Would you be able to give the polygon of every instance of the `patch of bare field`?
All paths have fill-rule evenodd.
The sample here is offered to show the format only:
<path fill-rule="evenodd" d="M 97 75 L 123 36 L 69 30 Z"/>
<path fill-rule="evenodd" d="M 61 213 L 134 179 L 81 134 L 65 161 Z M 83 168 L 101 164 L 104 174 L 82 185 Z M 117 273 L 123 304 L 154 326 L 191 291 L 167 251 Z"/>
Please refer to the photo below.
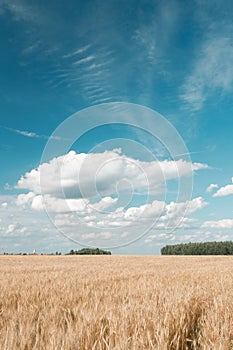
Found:
<path fill-rule="evenodd" d="M 166 350 L 195 349 L 228 350 L 233 349 L 233 257 L 185 257 L 114 256 L 0 256 L 0 350 L 27 350 L 38 349 L 55 350 L 111 349 L 122 350 L 153 349 Z"/>

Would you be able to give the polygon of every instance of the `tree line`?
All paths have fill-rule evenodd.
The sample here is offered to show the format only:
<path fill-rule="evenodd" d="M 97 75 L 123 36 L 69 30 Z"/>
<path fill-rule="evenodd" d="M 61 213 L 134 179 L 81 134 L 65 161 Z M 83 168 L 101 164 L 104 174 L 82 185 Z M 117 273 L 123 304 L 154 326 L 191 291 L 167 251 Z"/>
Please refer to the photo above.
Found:
<path fill-rule="evenodd" d="M 112 252 L 97 248 L 83 248 L 79 250 L 73 250 L 73 249 L 66 255 L 111 255 L 111 253 Z"/>
<path fill-rule="evenodd" d="M 210 242 L 190 243 L 186 243 L 171 245 L 167 245 L 161 248 L 161 254 L 164 255 L 233 255 L 233 242 L 231 241 L 227 241 L 219 242 L 213 241 L 215 242 Z"/>
<path fill-rule="evenodd" d="M 76 250 L 70 250 L 70 252 L 65 254 L 66 255 L 111 255 L 111 253 L 112 252 L 97 248 L 82 248 L 84 249 Z M 35 253 L 20 253 L 22 252 L 16 253 L 10 253 L 4 252 L 3 255 L 38 255 L 35 251 Z M 51 256 L 58 255 L 62 255 L 62 253 L 57 251 L 56 253 L 41 253 L 40 255 L 47 255 Z"/>

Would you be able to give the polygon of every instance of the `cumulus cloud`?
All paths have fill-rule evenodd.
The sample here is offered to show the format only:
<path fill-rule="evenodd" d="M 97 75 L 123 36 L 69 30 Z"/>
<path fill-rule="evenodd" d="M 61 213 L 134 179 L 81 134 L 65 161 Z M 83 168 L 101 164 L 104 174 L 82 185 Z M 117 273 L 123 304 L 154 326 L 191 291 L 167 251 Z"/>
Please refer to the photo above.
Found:
<path fill-rule="evenodd" d="M 75 212 L 81 215 L 85 213 L 86 215 L 93 211 L 103 211 L 107 209 L 113 205 L 117 203 L 118 199 L 110 197 L 104 197 L 99 201 L 98 201 L 93 204 L 92 205 L 88 199 L 78 198 L 58 198 L 48 195 L 37 195 L 32 192 L 25 194 L 20 194 L 16 199 L 16 205 L 25 208 L 29 208 L 33 209 L 37 211 L 42 211 L 46 209 L 48 212 L 55 213 Z M 89 215 L 85 218 L 88 219 Z"/>
<path fill-rule="evenodd" d="M 97 210 L 102 211 L 112 206 L 112 205 L 117 203 L 118 199 L 119 198 L 113 198 L 109 196 L 102 198 L 100 201 L 92 205 L 93 208 Z"/>
<path fill-rule="evenodd" d="M 27 194 L 22 194 L 18 195 L 18 196 L 16 200 L 16 205 L 20 206 L 24 206 L 24 208 L 27 204 L 32 202 L 35 196 L 36 195 L 32 192 L 28 192 Z"/>
<path fill-rule="evenodd" d="M 210 184 L 206 189 L 206 193 L 210 193 L 215 189 L 219 187 L 217 184 Z"/>
<path fill-rule="evenodd" d="M 152 161 L 147 162 L 134 159 L 123 154 L 119 149 L 115 150 L 88 154 L 71 151 L 66 155 L 54 158 L 50 161 L 41 165 L 22 176 L 16 185 L 17 189 L 25 190 L 29 192 L 18 195 L 16 204 L 24 209 L 28 208 L 32 212 L 43 213 L 45 209 L 57 228 L 72 239 L 82 240 L 92 242 L 104 242 L 108 240 L 115 245 L 133 240 L 138 235 L 145 232 L 156 223 L 156 229 L 168 229 L 176 227 L 189 227 L 195 221 L 190 215 L 208 204 L 200 197 L 190 200 L 175 202 L 155 199 L 157 195 L 161 197 L 168 181 L 191 176 L 194 171 L 207 168 L 206 164 L 187 162 L 181 159 L 177 160 Z M 142 204 L 146 194 L 147 200 L 146 204 Z M 127 228 L 127 232 L 123 228 Z"/>
<path fill-rule="evenodd" d="M 219 189 L 216 193 L 213 194 L 213 197 L 218 197 L 227 196 L 233 194 L 233 177 L 232 179 L 232 184 L 227 185 L 220 188 Z"/>
<path fill-rule="evenodd" d="M 209 228 L 226 229 L 232 229 L 233 227 L 233 219 L 223 219 L 221 220 L 211 221 L 207 221 L 202 224 L 202 227 L 205 228 Z"/>
<path fill-rule="evenodd" d="M 159 237 L 164 239 L 171 236 L 171 232 L 178 228 L 184 230 L 196 227 L 197 220 L 190 215 L 203 208 L 208 204 L 204 201 L 202 197 L 198 197 L 188 201 L 176 203 L 172 202 L 167 204 L 163 201 L 159 201 L 155 200 L 144 205 L 127 208 L 119 207 L 104 215 L 100 212 L 94 212 L 93 208 L 86 208 L 86 212 L 79 213 L 75 212 L 71 213 L 55 213 L 54 222 L 57 228 L 67 236 L 79 242 L 84 242 L 90 244 L 104 245 L 107 241 L 109 246 L 127 243 L 134 240 L 148 232 L 155 232 L 155 237 Z"/>
<path fill-rule="evenodd" d="M 107 215 L 102 219 L 97 220 L 88 222 L 86 226 L 93 227 L 93 226 L 100 227 L 122 227 L 130 225 L 133 223 L 137 222 L 137 224 L 143 225 L 144 223 L 148 224 L 148 222 L 155 223 L 157 228 L 166 228 L 178 226 L 187 227 L 194 220 L 185 216 L 190 215 L 200 209 L 204 208 L 208 203 L 204 201 L 202 197 L 198 197 L 188 201 L 176 203 L 177 202 L 171 202 L 167 204 L 163 201 L 158 201 L 156 200 L 150 203 L 136 207 L 131 207 L 125 210 L 121 207 L 112 212 Z"/>
<path fill-rule="evenodd" d="M 78 199 L 68 199 L 56 198 L 49 195 L 41 196 L 43 195 L 38 195 L 33 198 L 31 205 L 31 208 L 38 211 L 41 211 L 45 209 L 45 207 L 48 212 L 60 213 L 61 212 L 73 212 L 73 211 L 81 213 L 86 209 L 88 202 L 89 201 L 80 198 Z"/>
<path fill-rule="evenodd" d="M 147 162 L 139 161 L 113 150 L 100 153 L 81 154 L 71 151 L 66 155 L 54 158 L 50 162 L 41 164 L 39 167 L 28 172 L 19 180 L 16 187 L 19 189 L 25 189 L 37 194 L 46 194 L 58 198 L 89 198 L 99 196 L 110 196 L 117 193 L 117 186 L 121 183 L 121 190 L 129 190 L 133 189 L 140 192 L 145 191 L 159 191 L 166 181 L 192 175 L 193 171 L 207 168 L 207 164 L 197 163 L 190 163 L 181 159 L 176 161 L 172 160 L 156 161 Z"/>
<path fill-rule="evenodd" d="M 139 218 L 144 219 L 153 219 L 155 218 L 163 212 L 165 204 L 163 201 L 159 201 L 155 200 L 150 205 L 150 203 L 136 207 L 131 207 L 126 210 L 124 214 L 124 219 L 133 221 Z"/>
<path fill-rule="evenodd" d="M 202 197 L 198 197 L 189 201 L 176 203 L 177 202 L 172 202 L 166 205 L 166 210 L 165 215 L 161 217 L 161 223 L 162 221 L 165 225 L 168 221 L 170 226 L 175 226 L 181 224 L 183 225 L 181 226 L 188 226 L 188 222 L 192 222 L 192 219 L 188 219 L 186 216 L 190 215 L 200 209 L 204 208 L 208 203 L 204 201 Z"/>

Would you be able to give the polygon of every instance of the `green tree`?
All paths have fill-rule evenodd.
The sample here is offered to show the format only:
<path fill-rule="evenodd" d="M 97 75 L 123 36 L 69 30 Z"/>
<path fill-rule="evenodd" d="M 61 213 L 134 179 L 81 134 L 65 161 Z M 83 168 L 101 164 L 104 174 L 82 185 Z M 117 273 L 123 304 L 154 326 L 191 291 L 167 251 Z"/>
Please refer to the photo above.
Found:
<path fill-rule="evenodd" d="M 161 248 L 161 254 L 164 255 L 233 255 L 233 242 L 231 241 L 227 241 L 223 242 L 205 242 L 191 243 L 191 242 L 183 244 L 167 245 Z"/>
<path fill-rule="evenodd" d="M 111 255 L 111 252 L 109 251 L 104 250 L 97 248 L 83 248 L 81 249 L 76 251 L 72 249 L 67 255 Z"/>

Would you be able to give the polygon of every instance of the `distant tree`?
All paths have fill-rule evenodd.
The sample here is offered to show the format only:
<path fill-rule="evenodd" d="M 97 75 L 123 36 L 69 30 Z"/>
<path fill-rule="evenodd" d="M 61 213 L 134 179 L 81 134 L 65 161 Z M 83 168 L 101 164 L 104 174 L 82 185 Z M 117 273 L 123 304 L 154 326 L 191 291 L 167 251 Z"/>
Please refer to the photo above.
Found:
<path fill-rule="evenodd" d="M 111 255 L 111 252 L 109 251 L 104 250 L 97 248 L 83 248 L 81 249 L 76 251 L 72 249 L 67 255 Z"/>
<path fill-rule="evenodd" d="M 161 254 L 164 255 L 233 255 L 233 242 L 231 241 L 226 241 L 224 242 L 209 242 L 191 243 L 179 244 L 171 245 L 167 245 L 162 248 L 161 249 Z"/>

